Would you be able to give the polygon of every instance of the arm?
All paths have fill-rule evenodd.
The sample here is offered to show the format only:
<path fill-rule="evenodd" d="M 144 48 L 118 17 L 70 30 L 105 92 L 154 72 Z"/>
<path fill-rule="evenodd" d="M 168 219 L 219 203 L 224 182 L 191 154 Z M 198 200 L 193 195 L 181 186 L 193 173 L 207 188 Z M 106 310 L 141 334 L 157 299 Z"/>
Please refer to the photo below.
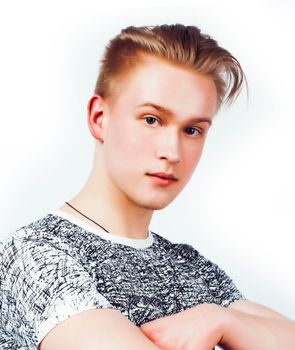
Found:
<path fill-rule="evenodd" d="M 149 322 L 143 325 L 141 329 L 152 341 L 164 350 L 173 350 L 188 349 L 209 350 L 218 344 L 229 350 L 275 350 L 279 349 L 290 350 L 295 350 L 295 322 L 279 314 L 272 310 L 257 304 L 245 300 L 233 303 L 231 307 L 225 308 L 215 304 L 201 304 L 194 307 L 173 315 Z"/>
<path fill-rule="evenodd" d="M 124 350 L 155 350 L 160 349 L 155 345 L 131 322 L 117 310 L 111 309 L 94 309 L 82 312 L 65 320 L 55 327 L 44 337 L 39 346 L 38 350 L 98 350 L 102 349 L 115 350 L 119 349 Z"/>
<path fill-rule="evenodd" d="M 250 349 L 261 350 L 266 349 L 270 350 L 275 349 L 279 349 L 290 350 L 295 348 L 295 322 L 267 307 L 245 300 L 238 300 L 229 306 L 228 313 L 230 314 L 229 321 L 225 326 L 223 341 L 226 349 Z"/>
<path fill-rule="evenodd" d="M 295 348 L 295 322 L 291 320 L 271 309 L 261 305 L 244 300 L 240 300 L 230 305 L 228 310 L 229 318 L 225 325 L 223 340 L 223 344 L 226 349 L 239 349 L 243 350 L 249 349 L 261 350 L 268 349 L 266 350 L 278 349 L 291 350 Z"/>
<path fill-rule="evenodd" d="M 229 309 L 232 309 L 243 312 L 253 315 L 258 316 L 275 318 L 284 319 L 288 319 L 283 315 L 265 306 L 246 300 L 238 300 L 229 305 Z"/>
<path fill-rule="evenodd" d="M 5 259 L 0 272 L 1 278 L 0 289 L 5 289 L 5 300 L 12 300 L 1 311 L 1 318 L 7 321 L 8 329 L 12 330 L 15 341 L 20 347 L 26 349 L 59 350 L 87 350 L 110 349 L 136 350 L 140 349 L 153 350 L 159 349 L 142 334 L 139 329 L 122 314 L 101 294 L 97 290 L 96 282 L 80 263 L 69 254 L 45 242 L 39 239 L 29 239 L 25 244 L 19 240 L 10 241 L 3 255 Z"/>

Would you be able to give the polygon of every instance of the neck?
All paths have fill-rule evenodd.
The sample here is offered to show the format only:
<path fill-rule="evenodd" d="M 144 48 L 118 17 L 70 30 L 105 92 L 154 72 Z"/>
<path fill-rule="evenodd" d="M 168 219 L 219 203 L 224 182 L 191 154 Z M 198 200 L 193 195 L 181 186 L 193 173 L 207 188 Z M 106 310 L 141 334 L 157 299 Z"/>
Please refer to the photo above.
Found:
<path fill-rule="evenodd" d="M 109 231 L 110 234 L 136 239 L 147 239 L 149 226 L 153 214 L 153 210 L 149 208 L 145 208 L 137 204 L 120 191 L 111 183 L 110 179 L 100 168 L 98 172 L 94 166 L 86 183 L 79 193 L 72 198 L 67 200 L 70 204 Z M 71 214 L 97 228 L 96 225 L 67 205 L 65 204 L 59 209 Z"/>

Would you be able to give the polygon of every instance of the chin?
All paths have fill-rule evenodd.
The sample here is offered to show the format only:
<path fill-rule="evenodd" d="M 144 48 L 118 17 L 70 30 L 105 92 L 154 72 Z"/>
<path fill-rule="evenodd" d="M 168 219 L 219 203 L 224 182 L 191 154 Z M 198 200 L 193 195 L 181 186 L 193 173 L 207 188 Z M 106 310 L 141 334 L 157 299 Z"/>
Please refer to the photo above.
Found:
<path fill-rule="evenodd" d="M 141 207 L 152 210 L 159 210 L 164 208 L 169 205 L 172 201 L 173 200 L 167 201 L 167 200 L 165 201 L 155 200 L 152 200 L 148 201 L 144 201 L 146 202 L 140 201 L 137 202 Z"/>
<path fill-rule="evenodd" d="M 142 207 L 144 207 L 144 208 L 152 210 L 160 210 L 166 207 L 168 205 L 146 205 Z"/>

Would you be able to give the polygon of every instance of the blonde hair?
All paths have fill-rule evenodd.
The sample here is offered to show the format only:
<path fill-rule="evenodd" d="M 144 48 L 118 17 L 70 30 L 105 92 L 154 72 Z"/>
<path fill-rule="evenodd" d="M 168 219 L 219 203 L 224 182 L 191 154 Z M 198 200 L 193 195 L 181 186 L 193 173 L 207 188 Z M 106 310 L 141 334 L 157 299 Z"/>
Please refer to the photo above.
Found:
<path fill-rule="evenodd" d="M 166 25 L 146 26 L 138 27 L 130 26 L 124 29 L 107 44 L 103 57 L 100 62 L 100 71 L 97 80 L 94 93 L 105 98 L 113 99 L 119 93 L 120 81 L 133 69 L 139 64 L 146 54 L 153 55 L 160 58 L 165 59 L 169 62 L 177 64 L 208 76 L 212 78 L 216 86 L 218 98 L 218 108 L 224 103 L 231 104 L 240 93 L 243 83 L 246 82 L 246 77 L 237 59 L 230 54 L 227 50 L 219 46 L 216 40 L 212 39 L 209 35 L 203 34 L 200 29 L 195 26 L 187 26 L 180 24 L 176 24 Z"/>

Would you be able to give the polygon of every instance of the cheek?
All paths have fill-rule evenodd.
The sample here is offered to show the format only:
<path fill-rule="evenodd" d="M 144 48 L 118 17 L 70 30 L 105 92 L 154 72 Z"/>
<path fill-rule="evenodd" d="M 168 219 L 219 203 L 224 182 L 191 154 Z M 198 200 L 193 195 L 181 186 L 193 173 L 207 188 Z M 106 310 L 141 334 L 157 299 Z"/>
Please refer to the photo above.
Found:
<path fill-rule="evenodd" d="M 187 149 L 185 153 L 185 158 L 184 163 L 187 171 L 189 172 L 193 172 L 196 167 L 197 166 L 202 154 L 202 150 L 203 150 L 204 145 L 203 143 L 192 149 Z"/>
<path fill-rule="evenodd" d="M 108 146 L 111 157 L 119 158 L 123 160 L 126 165 L 132 163 L 136 162 L 138 164 L 139 161 L 145 162 L 147 160 L 147 156 L 150 156 L 152 148 L 150 135 L 143 133 L 142 130 L 132 123 L 129 123 L 125 121 L 125 123 L 116 123 L 109 131 L 108 139 L 109 141 Z"/>

